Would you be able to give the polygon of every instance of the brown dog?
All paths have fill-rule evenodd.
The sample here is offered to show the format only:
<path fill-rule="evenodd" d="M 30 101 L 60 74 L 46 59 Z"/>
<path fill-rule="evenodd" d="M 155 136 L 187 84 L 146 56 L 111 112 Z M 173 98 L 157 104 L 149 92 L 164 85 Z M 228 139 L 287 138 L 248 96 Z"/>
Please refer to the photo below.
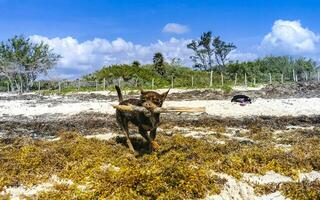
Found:
<path fill-rule="evenodd" d="M 116 116 L 117 122 L 121 129 L 125 134 L 129 148 L 133 152 L 135 152 L 133 146 L 129 137 L 128 123 L 131 122 L 139 128 L 139 132 L 148 143 L 149 145 L 149 151 L 155 150 L 158 148 L 158 144 L 155 141 L 157 128 L 160 123 L 160 113 L 153 113 L 151 108 L 152 106 L 161 107 L 168 94 L 170 89 L 166 92 L 162 94 L 152 91 L 145 91 L 141 90 L 140 99 L 131 99 L 123 100 L 122 94 L 120 88 L 117 86 L 115 86 L 118 95 L 119 101 L 119 105 L 129 105 L 129 104 L 137 106 L 144 106 L 151 111 L 151 115 L 146 116 L 143 112 L 127 112 L 116 109 Z M 148 135 L 148 131 L 150 132 Z"/>

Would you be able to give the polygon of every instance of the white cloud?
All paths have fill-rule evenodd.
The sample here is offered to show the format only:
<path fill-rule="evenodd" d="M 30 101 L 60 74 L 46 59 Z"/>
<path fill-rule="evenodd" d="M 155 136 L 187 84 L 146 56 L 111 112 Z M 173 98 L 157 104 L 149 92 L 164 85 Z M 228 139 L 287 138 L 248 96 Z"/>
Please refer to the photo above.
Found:
<path fill-rule="evenodd" d="M 264 50 L 272 52 L 274 51 L 284 53 L 296 54 L 307 53 L 313 53 L 317 50 L 316 46 L 319 41 L 320 36 L 306 28 L 302 27 L 300 21 L 276 20 L 273 25 L 272 31 L 266 35 L 265 35 L 260 47 Z"/>
<path fill-rule="evenodd" d="M 161 52 L 164 56 L 168 60 L 174 57 L 179 57 L 184 64 L 190 64 L 189 56 L 192 54 L 191 50 L 186 48 L 186 47 L 190 40 L 172 38 L 167 41 L 158 41 L 155 43 L 145 46 L 126 41 L 121 38 L 111 41 L 105 39 L 97 38 L 83 42 L 79 42 L 78 40 L 71 37 L 59 38 L 54 38 L 50 39 L 46 37 L 37 35 L 34 35 L 29 38 L 35 43 L 42 41 L 48 44 L 52 48 L 54 49 L 54 52 L 60 54 L 62 57 L 53 73 L 55 76 L 66 77 L 70 78 L 71 76 L 75 77 L 95 71 L 105 65 L 126 63 L 130 63 L 136 60 L 140 61 L 142 63 L 150 63 L 155 52 Z"/>
<path fill-rule="evenodd" d="M 170 33 L 181 34 L 185 33 L 189 31 L 189 28 L 187 26 L 175 23 L 169 23 L 165 25 L 162 31 L 162 32 L 166 33 Z"/>
<path fill-rule="evenodd" d="M 158 41 L 149 45 L 142 45 L 133 43 L 120 38 L 110 41 L 106 39 L 96 38 L 82 42 L 80 42 L 76 39 L 72 37 L 58 38 L 49 38 L 38 35 L 34 35 L 29 38 L 35 43 L 42 41 L 47 44 L 53 49 L 55 53 L 60 54 L 62 58 L 57 65 L 54 71 L 51 72 L 49 78 L 55 79 L 68 78 L 76 78 L 82 75 L 87 74 L 99 69 L 103 66 L 113 64 L 117 64 L 132 63 L 135 59 L 144 64 L 151 63 L 154 53 L 161 52 L 168 63 L 172 58 L 177 57 L 181 59 L 182 64 L 189 66 L 193 66 L 189 57 L 193 54 L 192 50 L 188 49 L 187 45 L 192 40 L 186 39 L 180 39 L 172 38 L 167 41 L 158 40 Z M 243 53 L 236 50 L 231 52 L 229 58 L 232 60 L 238 60 L 242 61 L 255 59 L 257 56 L 251 53 Z"/>

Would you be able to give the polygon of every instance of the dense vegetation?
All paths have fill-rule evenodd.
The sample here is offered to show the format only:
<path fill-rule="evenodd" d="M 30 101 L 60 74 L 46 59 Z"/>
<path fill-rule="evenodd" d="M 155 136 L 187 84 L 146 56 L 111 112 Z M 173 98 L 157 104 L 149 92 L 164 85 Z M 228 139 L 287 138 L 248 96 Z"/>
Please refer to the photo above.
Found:
<path fill-rule="evenodd" d="M 293 71 L 298 76 L 298 80 L 304 79 L 309 77 L 316 69 L 316 62 L 311 59 L 301 58 L 295 58 L 287 56 L 266 56 L 268 57 L 261 58 L 254 61 L 230 63 L 227 67 L 227 72 L 230 74 L 236 74 L 234 73 L 242 74 L 246 73 L 250 81 L 254 77 L 259 80 L 264 80 L 269 73 L 275 76 L 279 77 L 282 73 L 289 80 L 293 80 Z"/>
<path fill-rule="evenodd" d="M 192 87 L 192 75 L 194 79 L 199 81 L 194 84 L 199 87 L 204 87 L 208 85 L 209 81 L 209 76 L 208 72 L 200 71 L 195 71 L 190 68 L 186 67 L 178 66 L 173 66 L 169 64 L 165 63 L 161 75 L 154 67 L 154 65 L 147 65 L 137 66 L 132 64 L 114 65 L 104 67 L 100 70 L 92 74 L 85 76 L 84 79 L 90 81 L 98 80 L 100 83 L 105 78 L 109 84 L 118 84 L 119 79 L 121 79 L 123 83 L 123 86 L 135 86 L 152 87 L 152 81 L 154 78 L 154 83 L 155 87 L 167 87 L 171 86 L 171 82 L 173 79 L 175 87 Z"/>
<path fill-rule="evenodd" d="M 97 80 L 101 82 L 105 79 L 110 84 L 118 84 L 119 79 L 121 79 L 124 86 L 125 82 L 129 86 L 138 86 L 151 87 L 152 83 L 152 79 L 154 79 L 154 87 L 170 87 L 172 79 L 174 83 L 174 87 L 192 87 L 192 76 L 193 78 L 193 87 L 209 87 L 210 73 L 206 71 L 194 70 L 188 67 L 184 67 L 180 65 L 175 65 L 164 63 L 161 73 L 158 72 L 159 67 L 151 64 L 143 65 L 138 65 L 134 64 L 113 65 L 106 66 L 90 75 L 84 76 L 85 80 L 92 81 Z M 294 58 L 287 56 L 269 56 L 252 61 L 244 62 L 235 62 L 227 64 L 223 72 L 225 85 L 233 85 L 236 74 L 237 74 L 238 83 L 243 82 L 246 73 L 248 83 L 252 83 L 254 78 L 257 84 L 262 83 L 268 83 L 269 79 L 269 73 L 271 73 L 273 81 L 281 82 L 281 73 L 284 77 L 284 81 L 293 81 L 293 70 L 299 81 L 300 80 L 310 79 L 310 76 L 316 71 L 316 64 L 312 59 L 298 58 Z M 221 73 L 217 70 L 213 70 L 213 86 L 221 86 Z"/>

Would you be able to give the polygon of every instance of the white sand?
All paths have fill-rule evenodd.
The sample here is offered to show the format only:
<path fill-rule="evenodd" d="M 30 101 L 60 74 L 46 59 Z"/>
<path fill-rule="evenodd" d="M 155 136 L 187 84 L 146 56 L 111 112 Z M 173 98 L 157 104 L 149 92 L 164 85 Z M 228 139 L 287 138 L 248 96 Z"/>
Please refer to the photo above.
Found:
<path fill-rule="evenodd" d="M 201 106 L 205 107 L 208 114 L 221 117 L 232 117 L 257 116 L 285 116 L 292 115 L 290 116 L 309 115 L 320 115 L 320 98 L 292 98 L 290 99 L 258 99 L 251 104 L 244 106 L 240 106 L 239 104 L 233 103 L 227 100 L 209 100 L 187 101 L 168 101 L 164 103 L 164 106 L 184 106 L 197 107 Z M 0 116 L 13 116 L 17 115 L 32 116 L 47 114 L 59 114 L 67 116 L 83 112 L 98 112 L 112 114 L 116 113 L 111 104 L 116 104 L 119 102 L 111 102 L 104 100 L 95 100 L 78 102 L 74 102 L 65 100 L 65 102 L 55 105 L 51 103 L 36 103 L 32 100 L 14 100 L 10 101 L 6 100 L 0 100 Z M 54 101 L 58 98 L 53 96 L 51 99 Z"/>
<path fill-rule="evenodd" d="M 265 175 L 261 175 L 246 173 L 243 174 L 242 180 L 237 180 L 231 176 L 221 173 L 217 173 L 213 172 L 213 174 L 218 176 L 227 180 L 226 184 L 220 194 L 216 195 L 207 196 L 206 200 L 227 200 L 231 199 L 238 200 L 285 200 L 286 198 L 278 191 L 270 194 L 259 196 L 254 193 L 254 188 L 248 183 L 255 184 L 281 183 L 288 182 L 294 182 L 301 181 L 304 179 L 311 181 L 318 179 L 320 180 L 320 173 L 316 171 L 312 171 L 309 173 L 300 173 L 298 180 L 294 181 L 289 177 L 278 174 L 272 171 L 268 171 Z"/>
<path fill-rule="evenodd" d="M 48 183 L 44 183 L 36 185 L 30 188 L 23 186 L 15 187 L 5 188 L 3 192 L 0 193 L 0 198 L 2 194 L 3 195 L 10 195 L 10 199 L 13 200 L 17 200 L 24 199 L 20 197 L 23 195 L 23 196 L 27 196 L 29 197 L 35 195 L 39 192 L 46 191 L 50 190 L 53 186 L 53 183 L 46 182 Z"/>
<path fill-rule="evenodd" d="M 282 175 L 274 172 L 275 171 L 269 171 L 264 175 L 260 175 L 248 173 L 243 173 L 243 180 L 251 183 L 258 184 L 264 184 L 275 183 L 292 182 L 293 180 L 292 178 L 285 176 Z"/>
<path fill-rule="evenodd" d="M 239 181 L 234 178 L 233 177 L 226 174 L 218 173 L 212 173 L 218 176 L 227 180 L 220 194 L 216 195 L 213 195 L 206 197 L 206 200 L 258 200 L 285 200 L 286 198 L 279 192 L 272 193 L 267 195 L 259 196 L 254 193 L 254 188 L 247 183 L 243 182 L 244 181 Z"/>
<path fill-rule="evenodd" d="M 316 171 L 312 171 L 308 173 L 300 173 L 299 176 L 299 181 L 302 181 L 306 179 L 306 180 L 311 181 L 320 180 L 320 172 Z"/>
<path fill-rule="evenodd" d="M 226 129 L 226 133 L 222 133 L 214 131 L 208 130 L 205 128 L 200 128 L 192 129 L 185 127 L 180 127 L 176 126 L 171 129 L 172 130 L 166 133 L 170 135 L 174 132 L 172 131 L 177 131 L 183 134 L 183 136 L 188 137 L 192 137 L 198 139 L 211 137 L 212 141 L 213 139 L 215 144 L 225 144 L 225 140 L 236 140 L 240 142 L 251 143 L 256 143 L 256 142 L 246 137 L 239 137 L 235 136 L 236 132 L 239 131 L 244 132 L 248 132 L 248 129 L 227 127 Z M 227 138 L 221 139 L 217 138 L 218 134 L 219 136 L 221 135 L 226 137 Z"/>
<path fill-rule="evenodd" d="M 254 102 L 245 106 L 241 106 L 236 103 L 232 103 L 227 100 L 220 100 L 198 101 L 171 101 L 165 102 L 164 106 L 205 106 L 208 114 L 223 117 L 232 117 L 255 116 L 285 116 L 289 115 L 293 116 L 306 115 L 320 115 L 320 98 L 292 98 L 290 99 L 258 99 Z"/>
<path fill-rule="evenodd" d="M 0 95 L 0 97 L 5 97 L 18 96 L 18 94 L 14 93 L 1 92 Z"/>
<path fill-rule="evenodd" d="M 84 136 L 85 138 L 90 139 L 105 140 L 109 140 L 118 136 L 118 134 L 110 132 L 110 133 L 101 134 L 89 135 Z M 62 138 L 58 137 L 54 137 L 56 138 L 51 138 L 45 140 L 47 141 L 54 142 L 59 140 Z M 1 139 L 1 134 L 0 137 Z"/>
<path fill-rule="evenodd" d="M 4 189 L 1 193 L 0 191 L 0 195 L 10 195 L 10 199 L 13 200 L 17 200 L 24 199 L 26 198 L 21 198 L 22 194 L 24 196 L 30 197 L 40 192 L 51 190 L 55 184 L 60 184 L 71 185 L 74 183 L 70 180 L 65 179 L 61 179 L 55 175 L 53 175 L 49 181 L 44 183 L 38 184 L 31 187 L 27 187 L 22 185 L 17 187 L 13 187 L 5 188 Z"/>
<path fill-rule="evenodd" d="M 118 134 L 110 132 L 110 133 L 103 134 L 89 135 L 85 136 L 85 138 L 90 139 L 95 138 L 93 139 L 104 140 L 109 140 L 113 138 L 118 136 Z"/>
<path fill-rule="evenodd" d="M 47 114 L 52 114 L 71 115 L 87 111 L 92 111 L 105 113 L 108 112 L 112 113 L 114 111 L 107 101 L 93 101 L 73 102 L 69 102 L 61 103 L 57 105 L 52 105 L 52 103 L 48 103 L 34 104 L 29 100 L 15 100 L 13 101 L 0 101 L 0 116 L 8 115 L 11 116 L 17 115 L 32 116 Z"/>
<path fill-rule="evenodd" d="M 313 171 L 306 173 L 301 173 L 299 174 L 299 178 L 296 180 L 294 180 L 290 177 L 286 176 L 276 173 L 273 171 L 266 172 L 266 174 L 264 175 L 260 175 L 249 173 L 243 173 L 243 177 L 242 180 L 244 180 L 244 181 L 256 184 L 262 184 L 277 183 L 292 182 L 296 182 L 306 180 L 311 181 L 320 180 L 320 172 L 316 171 L 313 170 Z"/>

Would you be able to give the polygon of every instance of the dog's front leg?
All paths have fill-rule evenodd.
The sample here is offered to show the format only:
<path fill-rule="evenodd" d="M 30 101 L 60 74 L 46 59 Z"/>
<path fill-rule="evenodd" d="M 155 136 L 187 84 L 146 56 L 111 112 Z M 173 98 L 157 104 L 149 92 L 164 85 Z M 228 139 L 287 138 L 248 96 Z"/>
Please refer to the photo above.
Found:
<path fill-rule="evenodd" d="M 153 150 L 157 150 L 161 147 L 160 146 L 155 140 L 156 136 L 157 126 L 155 126 L 150 132 L 151 146 Z"/>
<path fill-rule="evenodd" d="M 131 152 L 135 154 L 136 153 L 133 146 L 129 136 L 129 131 L 127 130 L 124 131 L 126 138 L 127 144 Z"/>

